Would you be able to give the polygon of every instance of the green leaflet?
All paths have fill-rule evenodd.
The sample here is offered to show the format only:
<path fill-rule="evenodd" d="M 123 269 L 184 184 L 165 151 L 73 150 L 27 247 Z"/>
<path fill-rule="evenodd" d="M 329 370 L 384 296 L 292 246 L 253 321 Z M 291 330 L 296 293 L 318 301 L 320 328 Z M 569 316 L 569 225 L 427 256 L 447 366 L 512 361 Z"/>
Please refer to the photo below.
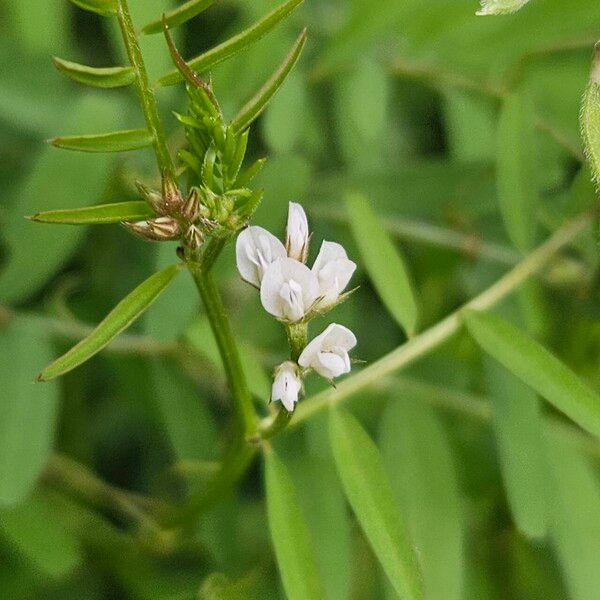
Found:
<path fill-rule="evenodd" d="M 416 600 L 424 598 L 423 585 L 416 555 L 411 545 L 378 449 L 359 423 L 349 414 L 339 411 L 331 410 L 329 423 L 330 439 L 336 465 L 348 500 L 374 552 L 398 595 L 405 600 Z"/>
<path fill-rule="evenodd" d="M 117 0 L 69 0 L 74 4 L 82 9 L 102 15 L 109 15 L 117 13 Z"/>
<path fill-rule="evenodd" d="M 84 235 L 84 230 L 77 228 L 60 229 L 40 226 L 23 218 L 38 211 L 77 207 L 84 202 L 95 203 L 100 201 L 110 175 L 110 166 L 113 159 L 110 155 L 91 156 L 83 154 L 68 155 L 47 147 L 41 149 L 39 155 L 32 164 L 30 172 L 14 191 L 15 200 L 5 218 L 6 227 L 3 232 L 8 248 L 8 260 L 0 274 L 0 299 L 4 302 L 18 302 L 36 292 L 70 257 Z M 103 95 L 92 93 L 85 95 L 74 104 L 67 104 L 69 115 L 63 126 L 66 130 L 77 132 L 79 127 L 84 130 L 90 127 L 107 127 L 114 122 L 115 114 L 122 114 L 125 105 Z M 86 195 L 82 195 L 83 184 Z"/>
<path fill-rule="evenodd" d="M 104 88 L 113 88 L 131 85 L 135 80 L 135 70 L 131 67 L 114 67 L 100 68 L 92 67 L 54 57 L 53 62 L 57 69 L 71 79 L 78 82 L 95 87 Z"/>
<path fill-rule="evenodd" d="M 38 381 L 47 381 L 59 376 L 75 368 L 93 356 L 103 348 L 134 321 L 149 307 L 171 282 L 179 270 L 179 265 L 173 265 L 153 275 L 141 284 L 122 300 L 116 306 L 96 328 L 93 332 L 61 357 L 45 368 L 38 377 Z"/>
<path fill-rule="evenodd" d="M 289 0 L 269 13 L 255 24 L 231 38 L 188 62 L 189 67 L 198 72 L 203 72 L 208 70 L 260 39 L 270 31 L 282 20 L 292 12 L 304 0 Z M 167 86 L 176 84 L 183 80 L 183 76 L 176 70 L 159 79 L 158 85 Z"/>
<path fill-rule="evenodd" d="M 507 232 L 515 246 L 524 252 L 530 250 L 535 241 L 536 212 L 539 192 L 537 177 L 533 103 L 529 95 L 521 91 L 514 93 L 507 97 L 503 104 L 498 122 L 497 141 L 496 173 L 499 204 Z"/>
<path fill-rule="evenodd" d="M 529 0 L 481 0 L 481 9 L 476 14 L 479 16 L 508 14 L 513 13 L 519 10 L 529 2 Z"/>
<path fill-rule="evenodd" d="M 232 128 L 236 133 L 245 129 L 259 116 L 284 82 L 297 62 L 304 47 L 306 40 L 306 29 L 303 29 L 288 54 L 279 67 L 254 96 L 248 101 L 231 122 Z"/>
<path fill-rule="evenodd" d="M 81 563 L 83 558 L 77 538 L 70 532 L 66 530 L 52 506 L 41 497 L 33 497 L 13 508 L 0 510 L 0 531 L 7 540 L 37 571 L 54 578 L 64 577 L 70 573 Z"/>
<path fill-rule="evenodd" d="M 548 490 L 548 508 L 550 519 L 551 537 L 572 600 L 596 600 L 600 587 L 600 571 L 598 567 L 598 558 L 600 554 L 600 486 L 595 471 L 568 440 L 562 438 L 550 431 L 546 431 L 546 450 L 551 484 Z"/>
<path fill-rule="evenodd" d="M 346 196 L 346 208 L 353 235 L 362 257 L 366 270 L 382 301 L 390 313 L 400 326 L 404 328 L 409 336 L 414 334 L 417 325 L 418 311 L 416 302 L 406 267 L 400 254 L 369 204 L 367 198 L 363 194 L 354 193 Z"/>
<path fill-rule="evenodd" d="M 463 315 L 469 332 L 484 350 L 558 409 L 563 412 L 583 428 L 600 437 L 600 396 L 578 377 L 575 373 L 537 342 L 510 324 L 495 316 L 470 310 L 464 310 Z"/>
<path fill-rule="evenodd" d="M 164 14 L 164 23 L 170 28 L 183 24 L 212 6 L 216 0 L 190 0 L 180 6 Z M 154 21 L 143 27 L 142 32 L 146 34 L 154 34 L 162 32 L 163 22 L 163 18 Z"/>
<path fill-rule="evenodd" d="M 287 597 L 291 600 L 321 600 L 324 596 L 318 574 L 313 544 L 308 528 L 298 502 L 293 483 L 285 466 L 273 450 L 269 449 L 265 455 L 265 476 L 267 511 L 270 532 L 281 577 Z"/>
<path fill-rule="evenodd" d="M 10 505 L 21 501 L 32 492 L 39 474 L 47 462 L 52 449 L 59 397 L 59 388 L 55 382 L 45 386 L 34 386 L 33 381 L 39 365 L 51 359 L 53 349 L 51 343 L 41 333 L 37 321 L 16 317 L 0 329 L 0 385 L 2 389 L 0 407 L 0 505 Z"/>
<path fill-rule="evenodd" d="M 130 201 L 72 209 L 66 209 L 49 211 L 38 213 L 29 218 L 33 221 L 44 223 L 81 225 L 96 224 L 111 224 L 130 221 L 137 221 L 149 219 L 155 216 L 153 211 L 147 203 L 143 201 Z"/>
<path fill-rule="evenodd" d="M 149 146 L 153 143 L 153 138 L 151 133 L 146 129 L 136 129 L 134 130 L 126 130 L 100 134 L 57 137 L 49 140 L 49 143 L 56 147 L 75 151 L 96 153 L 113 152 L 123 152 L 135 150 Z"/>
<path fill-rule="evenodd" d="M 545 536 L 547 521 L 546 500 L 547 496 L 546 465 L 543 446 L 542 425 L 539 400 L 533 390 L 496 362 L 489 359 L 486 363 L 486 373 L 492 408 L 492 420 L 504 483 L 508 500 L 517 528 L 528 537 L 539 538 Z"/>
<path fill-rule="evenodd" d="M 590 79 L 584 95 L 581 113 L 581 127 L 586 155 L 591 166 L 593 175 L 597 184 L 600 184 L 600 45 L 596 44 L 595 53 Z"/>
<path fill-rule="evenodd" d="M 433 409 L 411 395 L 393 394 L 381 418 L 380 440 L 381 452 L 394 493 L 406 519 L 411 538 L 419 550 L 418 554 L 424 581 L 425 595 L 428 600 L 460 600 L 463 596 L 464 559 L 463 554 L 463 524 L 461 500 L 456 472 L 449 440 Z"/>

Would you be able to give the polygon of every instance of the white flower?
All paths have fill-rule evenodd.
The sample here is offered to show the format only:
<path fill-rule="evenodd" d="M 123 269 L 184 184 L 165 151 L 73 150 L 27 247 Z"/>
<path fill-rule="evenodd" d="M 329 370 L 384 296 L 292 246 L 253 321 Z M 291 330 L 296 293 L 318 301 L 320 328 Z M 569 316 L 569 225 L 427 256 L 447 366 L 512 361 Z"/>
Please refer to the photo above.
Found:
<path fill-rule="evenodd" d="M 332 323 L 319 335 L 308 344 L 300 355 L 298 362 L 302 368 L 311 368 L 325 378 L 331 380 L 343 374 L 350 372 L 351 366 L 348 352 L 356 346 L 357 341 L 355 335 L 347 328 L 341 325 Z"/>
<path fill-rule="evenodd" d="M 294 408 L 294 404 L 298 401 L 299 394 L 302 388 L 302 381 L 299 375 L 297 364 L 288 361 L 283 363 L 276 369 L 272 389 L 272 393 L 271 397 L 272 401 L 281 401 L 288 412 L 292 412 Z"/>
<path fill-rule="evenodd" d="M 270 264 L 276 259 L 286 257 L 286 251 L 281 241 L 268 231 L 258 226 L 250 226 L 239 234 L 236 244 L 236 258 L 238 270 L 243 279 L 256 287 L 260 287 L 263 276 Z"/>
<path fill-rule="evenodd" d="M 320 295 L 322 299 L 319 304 L 322 309 L 335 303 L 342 291 L 346 288 L 356 268 L 356 264 L 347 258 L 347 253 L 341 245 L 335 242 L 323 241 L 318 255 L 312 268 L 313 273 L 317 276 L 320 289 Z"/>
<path fill-rule="evenodd" d="M 292 322 L 300 321 L 312 306 L 319 295 L 319 284 L 316 276 L 303 264 L 292 258 L 278 258 L 268 267 L 263 276 L 260 291 L 261 302 L 266 311 L 280 319 Z"/>
<path fill-rule="evenodd" d="M 304 210 L 301 205 L 297 203 L 289 202 L 288 218 L 286 232 L 286 241 L 285 246 L 289 257 L 305 263 L 307 258 L 309 243 L 309 231 L 307 218 Z"/>

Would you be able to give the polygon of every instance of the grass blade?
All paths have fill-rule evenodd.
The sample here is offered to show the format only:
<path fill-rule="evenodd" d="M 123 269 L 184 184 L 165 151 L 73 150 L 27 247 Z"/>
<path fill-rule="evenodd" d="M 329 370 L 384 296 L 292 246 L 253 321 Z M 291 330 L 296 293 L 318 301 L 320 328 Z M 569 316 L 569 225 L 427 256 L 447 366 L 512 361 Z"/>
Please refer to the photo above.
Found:
<path fill-rule="evenodd" d="M 179 269 L 179 265 L 173 265 L 151 276 L 122 300 L 118 304 L 96 328 L 93 332 L 62 356 L 44 369 L 38 377 L 38 381 L 47 381 L 64 374 L 70 371 L 89 359 L 101 350 L 113 339 L 141 315 L 157 298 L 173 280 Z"/>
<path fill-rule="evenodd" d="M 380 439 L 382 455 L 395 496 L 406 518 L 411 538 L 419 551 L 419 560 L 423 575 L 426 599 L 431 600 L 460 600 L 463 596 L 463 530 L 462 507 L 457 475 L 449 440 L 433 409 L 411 396 L 399 398 L 393 395 L 381 417 Z"/>
<path fill-rule="evenodd" d="M 117 10 L 117 0 L 69 0 L 75 5 L 85 10 L 105 16 L 109 15 L 116 14 Z"/>
<path fill-rule="evenodd" d="M 400 254 L 375 213 L 371 208 L 366 197 L 361 194 L 353 193 L 346 196 L 346 206 L 352 232 L 365 266 L 366 270 L 382 301 L 390 313 L 398 323 L 410 336 L 414 333 L 417 325 L 418 311 L 408 272 Z"/>
<path fill-rule="evenodd" d="M 245 129 L 259 116 L 287 78 L 298 60 L 306 42 L 306 29 L 303 29 L 286 57 L 279 67 L 254 96 L 248 101 L 231 122 L 233 129 L 236 133 Z"/>
<path fill-rule="evenodd" d="M 59 148 L 77 151 L 94 153 L 113 152 L 123 152 L 135 150 L 152 145 L 153 141 L 152 134 L 146 129 L 137 129 L 133 130 L 126 130 L 101 134 L 57 137 L 49 140 L 50 144 Z"/>
<path fill-rule="evenodd" d="M 288 0 L 250 27 L 224 42 L 188 62 L 189 67 L 200 73 L 206 71 L 221 62 L 229 58 L 249 45 L 255 43 L 270 31 L 281 21 L 291 13 L 303 0 Z M 158 80 L 158 84 L 162 86 L 174 85 L 182 81 L 183 77 L 179 71 L 175 70 Z"/>
<path fill-rule="evenodd" d="M 94 224 L 110 224 L 131 221 L 138 221 L 153 218 L 155 214 L 147 203 L 143 201 L 130 201 L 72 209 L 65 209 L 49 211 L 38 213 L 29 218 L 33 221 L 44 223 L 59 224 L 85 225 Z"/>
<path fill-rule="evenodd" d="M 214 4 L 216 0 L 189 0 L 189 1 L 174 9 L 164 14 L 164 22 L 168 28 L 172 28 L 185 23 L 191 19 L 209 8 Z M 143 27 L 142 32 L 145 34 L 156 34 L 162 32 L 163 22 L 162 18 L 154 21 Z"/>
<path fill-rule="evenodd" d="M 332 410 L 329 423 L 330 437 L 335 462 L 348 500 L 374 552 L 398 595 L 405 600 L 423 599 L 423 585 L 415 553 L 409 541 L 407 532 L 396 503 L 389 480 L 385 472 L 381 456 L 376 446 L 358 422 L 348 414 Z"/>
<path fill-rule="evenodd" d="M 537 342 L 510 324 L 495 316 L 479 312 L 469 310 L 463 312 L 465 322 L 470 333 L 481 347 L 489 354 L 558 409 L 563 412 L 582 427 L 591 433 L 600 436 L 600 396 L 586 384 L 569 368 Z"/>
<path fill-rule="evenodd" d="M 515 246 L 524 252 L 530 250 L 535 240 L 535 212 L 537 207 L 539 191 L 537 182 L 536 155 L 536 148 L 534 132 L 534 114 L 532 99 L 524 93 L 513 93 L 505 100 L 499 117 L 497 155 L 496 159 L 498 199 L 507 232 Z"/>
<path fill-rule="evenodd" d="M 133 83 L 135 79 L 135 70 L 131 67 L 117 67 L 97 68 L 69 61 L 54 56 L 53 60 L 54 66 L 61 72 L 74 81 L 98 88 L 113 88 L 127 86 Z"/>
<path fill-rule="evenodd" d="M 301 511 L 292 480 L 285 466 L 273 450 L 269 449 L 265 455 L 265 475 L 267 510 L 270 531 L 282 581 L 287 597 L 291 600 L 322 600 L 323 594 L 318 574 L 314 550 L 308 528 Z"/>

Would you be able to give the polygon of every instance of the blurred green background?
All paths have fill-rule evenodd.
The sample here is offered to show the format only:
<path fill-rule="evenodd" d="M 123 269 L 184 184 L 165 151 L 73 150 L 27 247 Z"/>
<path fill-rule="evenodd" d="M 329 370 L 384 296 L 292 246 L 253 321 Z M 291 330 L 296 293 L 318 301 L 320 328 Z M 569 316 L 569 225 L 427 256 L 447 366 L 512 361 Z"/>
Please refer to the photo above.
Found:
<path fill-rule="evenodd" d="M 120 298 L 160 266 L 174 261 L 173 244 L 144 244 L 117 226 L 82 228 L 37 225 L 22 218 L 38 211 L 136 198 L 134 179 L 157 183 L 150 150 L 118 155 L 80 155 L 48 147 L 43 139 L 60 134 L 91 133 L 143 126 L 134 91 L 90 91 L 54 71 L 51 55 L 101 67 L 125 62 L 119 33 L 110 20 L 82 11 L 64 0 L 0 0 L 0 597 L 14 600 L 245 598 L 283 598 L 267 530 L 260 463 L 253 468 L 238 488 L 184 533 L 158 531 L 127 509 L 133 493 L 169 501 L 203 485 L 223 447 L 229 407 L 220 361 L 191 282 L 182 276 L 136 325 L 97 357 L 55 383 L 32 384 L 39 369 L 87 332 Z M 571 187 L 583 161 L 578 116 L 594 43 L 600 35 L 597 0 L 533 0 L 518 15 L 476 18 L 477 0 L 307 0 L 280 27 L 245 52 L 214 68 L 214 86 L 229 117 L 280 63 L 302 26 L 308 26 L 309 42 L 296 70 L 254 128 L 249 155 L 270 157 L 259 179 L 266 195 L 254 222 L 282 233 L 289 200 L 305 204 L 313 231 L 312 256 L 323 238 L 342 242 L 360 267 L 352 282 L 361 289 L 332 316 L 355 331 L 360 342 L 355 355 L 370 362 L 404 342 L 404 334 L 382 305 L 364 272 L 346 220 L 343 196 L 349 189 L 365 192 L 405 256 L 419 300 L 421 330 L 433 324 L 497 279 L 522 257 L 505 232 L 495 193 L 496 129 L 500 108 L 510 89 L 527 89 L 535 103 L 539 243 L 569 217 L 596 201 L 590 186 Z M 351 407 L 379 443 L 425 569 L 428 599 L 593 599 L 600 596 L 600 496 L 598 470 L 600 445 L 568 425 L 550 443 L 538 429 L 538 411 L 552 424 L 559 419 L 525 387 L 483 355 L 463 333 L 387 383 L 352 400 Z M 319 416 L 275 442 L 292 473 L 313 535 L 328 600 L 393 598 L 383 574 L 345 504 Z M 599 389 L 600 320 L 597 246 L 591 233 L 499 307 L 501 314 L 542 341 L 595 388 Z M 231 248 L 218 260 L 218 274 L 258 403 L 268 400 L 271 370 L 285 352 L 284 332 L 263 311 L 255 294 L 239 281 Z M 261 17 L 277 4 L 272 0 L 222 0 L 176 32 L 177 43 L 185 57 L 192 57 Z M 157 91 L 173 149 L 184 141 L 171 111 L 185 108 L 182 86 Z M 142 38 L 152 81 L 172 68 L 162 35 Z M 136 26 L 154 20 L 171 5 L 165 0 L 130 0 Z M 503 417 L 515 403 L 530 431 Z"/>

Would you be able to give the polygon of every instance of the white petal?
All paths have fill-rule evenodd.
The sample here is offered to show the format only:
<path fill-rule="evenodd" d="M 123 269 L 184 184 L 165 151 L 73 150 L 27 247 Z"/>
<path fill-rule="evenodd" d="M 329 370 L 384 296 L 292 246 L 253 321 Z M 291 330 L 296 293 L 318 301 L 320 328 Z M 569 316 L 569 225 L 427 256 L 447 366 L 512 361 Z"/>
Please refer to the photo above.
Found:
<path fill-rule="evenodd" d="M 293 259 L 287 258 L 279 258 L 268 267 L 263 277 L 260 291 L 261 301 L 265 310 L 276 317 L 294 322 L 301 319 L 311 307 L 319 295 L 319 286 L 316 276 L 303 264 Z"/>
<path fill-rule="evenodd" d="M 279 366 L 276 371 L 272 389 L 272 401 L 281 401 L 284 406 L 289 412 L 293 411 L 294 405 L 297 401 L 302 387 L 302 382 L 298 374 L 296 365 L 289 361 Z"/>
<path fill-rule="evenodd" d="M 309 240 L 309 230 L 307 218 L 303 207 L 297 203 L 289 202 L 288 220 L 286 231 L 286 248 L 288 256 L 304 263 L 307 257 Z"/>
<path fill-rule="evenodd" d="M 333 379 L 345 373 L 349 372 L 349 360 L 347 360 L 347 353 L 341 356 L 332 352 L 321 352 L 317 355 L 317 359 L 314 367 L 315 371 L 327 379 Z"/>
<path fill-rule="evenodd" d="M 321 295 L 323 299 L 319 305 L 324 308 L 336 302 L 340 294 L 347 286 L 356 268 L 356 264 L 347 258 L 346 252 L 341 245 L 333 242 L 324 241 L 312 269 L 317 276 L 319 281 Z"/>
<path fill-rule="evenodd" d="M 257 226 L 251 226 L 242 231 L 239 235 L 236 242 L 236 258 L 238 270 L 243 279 L 254 286 L 259 287 L 264 273 L 270 264 L 275 260 L 286 256 L 285 248 L 281 241 L 264 228 Z"/>
<path fill-rule="evenodd" d="M 299 358 L 298 362 L 303 368 L 307 368 L 311 367 L 316 369 L 315 365 L 319 365 L 318 356 L 319 352 L 330 352 L 333 350 L 343 349 L 347 352 L 356 346 L 357 341 L 355 335 L 347 328 L 336 323 L 332 323 L 320 334 L 311 341 L 304 349 Z"/>

